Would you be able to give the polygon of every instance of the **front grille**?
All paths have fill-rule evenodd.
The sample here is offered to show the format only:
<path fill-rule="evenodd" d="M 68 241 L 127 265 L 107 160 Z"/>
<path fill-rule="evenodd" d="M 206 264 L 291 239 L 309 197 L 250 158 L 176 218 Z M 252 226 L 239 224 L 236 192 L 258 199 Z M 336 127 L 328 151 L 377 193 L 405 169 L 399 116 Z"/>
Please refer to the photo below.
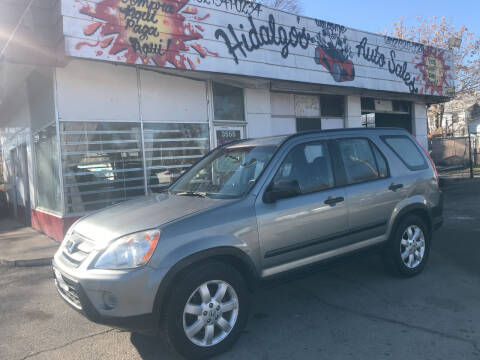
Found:
<path fill-rule="evenodd" d="M 69 237 L 65 239 L 66 243 L 62 253 L 62 256 L 66 263 L 73 267 L 77 267 L 81 265 L 81 264 L 94 249 L 94 245 L 93 241 L 75 232 L 73 232 Z"/>
<path fill-rule="evenodd" d="M 58 272 L 55 279 L 55 284 L 58 291 L 63 298 L 72 305 L 79 310 L 83 309 L 82 308 L 75 282 L 64 275 Z"/>

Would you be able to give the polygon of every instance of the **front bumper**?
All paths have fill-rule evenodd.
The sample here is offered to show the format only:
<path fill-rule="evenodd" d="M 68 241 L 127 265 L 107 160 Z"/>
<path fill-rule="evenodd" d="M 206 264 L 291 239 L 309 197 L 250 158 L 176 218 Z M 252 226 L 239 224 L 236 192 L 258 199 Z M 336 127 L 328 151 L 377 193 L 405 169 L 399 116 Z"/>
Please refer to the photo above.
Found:
<path fill-rule="evenodd" d="M 120 272 L 73 269 L 68 267 L 58 259 L 54 257 L 53 266 L 56 290 L 67 304 L 93 322 L 132 331 L 148 333 L 155 333 L 158 328 L 158 317 L 154 308 L 155 299 L 161 278 L 152 275 L 155 271 L 149 267 L 125 272 Z M 117 301 L 113 308 L 106 305 L 104 299 L 104 293 L 112 294 Z M 156 282 L 152 278 L 158 279 Z"/>

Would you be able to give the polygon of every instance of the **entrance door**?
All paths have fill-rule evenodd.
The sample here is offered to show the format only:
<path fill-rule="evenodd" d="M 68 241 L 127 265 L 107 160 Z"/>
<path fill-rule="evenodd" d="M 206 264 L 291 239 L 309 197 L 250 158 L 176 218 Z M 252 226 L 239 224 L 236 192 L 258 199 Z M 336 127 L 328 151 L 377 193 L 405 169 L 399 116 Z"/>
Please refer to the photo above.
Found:
<path fill-rule="evenodd" d="M 330 154 L 329 146 L 327 141 L 316 141 L 298 145 L 292 148 L 270 183 L 277 183 L 298 181 L 300 192 L 297 196 L 278 200 L 273 203 L 264 203 L 262 196 L 258 197 L 256 203 L 257 222 L 265 275 L 271 275 L 276 272 L 286 270 L 298 260 L 330 250 L 339 245 L 341 238 L 348 230 L 347 208 L 344 202 L 345 194 L 344 188 L 335 188 L 332 160 Z"/>

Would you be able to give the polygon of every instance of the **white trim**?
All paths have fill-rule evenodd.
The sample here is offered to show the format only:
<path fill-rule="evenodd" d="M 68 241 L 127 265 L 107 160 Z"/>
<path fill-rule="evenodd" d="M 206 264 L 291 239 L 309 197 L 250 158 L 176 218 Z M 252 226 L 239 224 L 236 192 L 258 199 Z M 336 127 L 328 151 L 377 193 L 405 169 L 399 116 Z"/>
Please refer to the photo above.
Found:
<path fill-rule="evenodd" d="M 95 119 L 64 119 L 60 118 L 59 121 L 62 122 L 69 122 L 90 123 L 101 122 L 120 123 L 142 123 L 138 120 L 129 120 Z M 188 121 L 164 120 L 144 120 L 143 123 L 147 124 L 166 123 L 171 124 L 169 123 L 182 124 L 211 124 L 207 121 L 200 121 L 196 122 Z"/>
<path fill-rule="evenodd" d="M 213 92 L 213 81 L 208 79 L 207 84 L 206 90 L 207 112 L 207 117 L 209 126 L 209 130 L 210 140 L 209 149 L 214 149 L 215 145 L 214 146 L 215 142 L 214 119 L 214 115 Z"/>
<path fill-rule="evenodd" d="M 248 125 L 248 121 L 228 120 L 214 120 L 214 125 L 221 126 L 244 126 Z"/>
<path fill-rule="evenodd" d="M 40 207 L 36 207 L 38 208 L 32 209 L 38 212 L 40 212 L 49 215 L 54 216 L 61 219 L 65 217 L 61 214 L 52 210 L 47 209 Z"/>
<path fill-rule="evenodd" d="M 60 197 L 61 205 L 60 207 L 62 216 L 65 216 L 66 212 L 65 199 L 65 194 L 63 174 L 63 167 L 61 143 L 62 139 L 61 140 L 60 126 L 58 104 L 58 86 L 57 82 L 56 69 L 53 72 L 54 99 L 54 107 L 56 128 L 57 142 L 57 148 L 58 162 L 60 182 Z"/>
<path fill-rule="evenodd" d="M 59 122 L 82 122 L 87 123 L 91 122 L 96 123 L 94 122 L 99 122 L 104 123 L 102 122 L 121 123 L 140 123 L 140 121 L 138 120 L 115 119 L 82 119 L 68 119 L 60 118 L 59 116 Z"/>

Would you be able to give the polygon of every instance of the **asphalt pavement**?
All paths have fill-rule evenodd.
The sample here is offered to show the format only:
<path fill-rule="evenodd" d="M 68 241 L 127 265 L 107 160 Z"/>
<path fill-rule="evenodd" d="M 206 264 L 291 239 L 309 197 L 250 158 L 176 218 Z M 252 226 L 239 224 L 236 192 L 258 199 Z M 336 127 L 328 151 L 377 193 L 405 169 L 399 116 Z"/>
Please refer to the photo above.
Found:
<path fill-rule="evenodd" d="M 480 359 L 480 182 L 476 180 L 449 184 L 446 194 L 445 225 L 435 236 L 429 264 L 421 276 L 409 280 L 392 277 L 385 269 L 379 253 L 366 254 L 347 260 L 331 268 L 289 277 L 266 285 L 253 296 L 252 314 L 245 332 L 232 350 L 218 358 L 233 360 L 256 359 L 326 359 L 330 360 L 343 359 Z M 16 360 L 21 359 L 175 359 L 165 348 L 161 340 L 93 324 L 71 309 L 56 294 L 50 268 L 45 266 L 33 268 L 14 268 L 0 267 L 0 359 Z"/>

